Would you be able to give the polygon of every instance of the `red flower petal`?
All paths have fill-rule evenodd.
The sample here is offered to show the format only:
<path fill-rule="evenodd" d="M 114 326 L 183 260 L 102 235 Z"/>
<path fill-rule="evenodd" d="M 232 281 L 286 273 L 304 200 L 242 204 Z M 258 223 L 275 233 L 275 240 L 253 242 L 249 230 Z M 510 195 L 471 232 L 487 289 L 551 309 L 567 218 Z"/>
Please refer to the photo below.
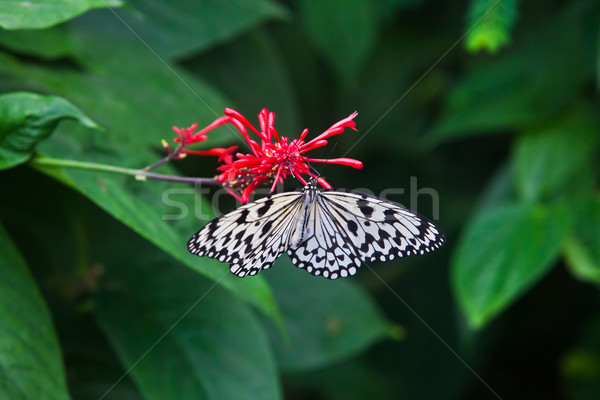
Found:
<path fill-rule="evenodd" d="M 262 138 L 262 137 L 261 133 L 254 128 L 245 117 L 235 110 L 228 108 L 227 107 L 224 111 L 225 114 L 240 122 L 245 126 L 249 128 L 256 134 L 260 137 Z"/>
<path fill-rule="evenodd" d="M 334 135 L 341 134 L 344 130 L 347 127 L 356 131 L 355 127 L 356 123 L 352 120 L 359 114 L 356 111 L 348 117 L 344 119 L 339 121 L 333 125 L 324 132 L 304 145 L 304 147 L 310 147 L 315 142 L 326 138 Z"/>
<path fill-rule="evenodd" d="M 320 185 L 326 189 L 332 189 L 332 186 L 323 178 L 318 176 L 317 181 Z"/>
<path fill-rule="evenodd" d="M 355 159 L 347 158 L 325 159 L 307 158 L 308 162 L 329 163 L 338 164 L 343 165 L 350 166 L 357 169 L 362 169 L 364 164 L 360 161 Z"/>

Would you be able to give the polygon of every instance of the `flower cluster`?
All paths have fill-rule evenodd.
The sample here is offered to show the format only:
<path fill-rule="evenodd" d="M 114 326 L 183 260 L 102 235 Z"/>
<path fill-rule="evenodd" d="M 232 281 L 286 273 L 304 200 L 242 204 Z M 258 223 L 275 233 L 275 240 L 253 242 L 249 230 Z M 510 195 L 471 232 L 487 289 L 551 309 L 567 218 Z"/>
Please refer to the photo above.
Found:
<path fill-rule="evenodd" d="M 305 153 L 328 144 L 327 138 L 344 132 L 345 128 L 356 130 L 354 120 L 357 112 L 336 123 L 312 140 L 305 141 L 309 129 L 304 129 L 297 140 L 279 135 L 274 126 L 275 114 L 263 108 L 258 116 L 260 129 L 256 129 L 247 119 L 235 110 L 227 108 L 224 116 L 219 118 L 205 128 L 195 133 L 197 123 L 188 128 L 173 128 L 180 136 L 174 140 L 179 144 L 174 158 L 180 158 L 186 154 L 209 155 L 216 155 L 223 164 L 217 168 L 222 173 L 215 178 L 233 195 L 242 202 L 247 202 L 250 194 L 258 187 L 267 183 L 271 184 L 271 191 L 275 190 L 275 185 L 291 175 L 306 185 L 306 179 L 301 176 L 316 177 L 310 168 L 309 163 L 332 163 L 362 168 L 362 162 L 348 158 L 324 159 L 306 157 Z M 232 153 L 236 150 L 237 146 L 200 151 L 187 150 L 187 145 L 206 140 L 206 132 L 227 123 L 232 124 L 242 135 L 250 148 L 250 154 L 236 153 L 234 158 Z M 325 188 L 332 188 L 324 178 L 317 177 L 318 182 Z M 251 137 L 250 133 L 257 137 L 257 141 Z M 169 146 L 163 143 L 166 148 L 170 153 Z"/>

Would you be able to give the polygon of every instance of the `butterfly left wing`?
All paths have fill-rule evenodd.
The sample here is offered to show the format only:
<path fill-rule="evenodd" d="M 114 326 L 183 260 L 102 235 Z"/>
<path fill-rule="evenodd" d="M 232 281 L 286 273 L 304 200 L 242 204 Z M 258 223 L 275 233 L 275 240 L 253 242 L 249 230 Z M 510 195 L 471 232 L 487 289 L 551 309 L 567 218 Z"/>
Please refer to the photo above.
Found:
<path fill-rule="evenodd" d="M 439 248 L 446 240 L 442 231 L 429 220 L 396 203 L 365 194 L 337 191 L 320 192 L 314 205 L 315 211 L 307 226 L 314 226 L 314 232 L 310 232 L 303 243 L 298 248 L 287 250 L 296 266 L 307 269 L 311 273 L 332 279 L 352 275 L 356 272 L 362 261 L 386 261 L 413 254 L 423 254 Z"/>
<path fill-rule="evenodd" d="M 191 253 L 216 259 L 222 262 L 230 262 L 230 272 L 240 277 L 248 275 L 256 275 L 260 270 L 269 268 L 275 260 L 288 246 L 289 239 L 298 222 L 296 215 L 302 208 L 301 192 L 287 192 L 270 196 L 242 206 L 231 212 L 213 220 L 191 237 L 188 243 L 188 249 Z"/>

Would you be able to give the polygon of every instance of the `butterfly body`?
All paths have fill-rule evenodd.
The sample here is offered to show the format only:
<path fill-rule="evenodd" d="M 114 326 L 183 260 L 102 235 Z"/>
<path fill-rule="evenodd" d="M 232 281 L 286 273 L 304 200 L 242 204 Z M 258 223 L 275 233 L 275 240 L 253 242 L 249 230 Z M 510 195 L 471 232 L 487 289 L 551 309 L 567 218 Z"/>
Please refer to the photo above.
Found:
<path fill-rule="evenodd" d="M 297 267 L 306 269 L 310 273 L 332 279 L 354 275 L 362 262 L 385 261 L 413 254 L 423 254 L 439 248 L 445 240 L 444 234 L 430 221 L 396 203 L 365 194 L 333 190 L 318 190 L 314 178 L 299 192 L 289 192 L 272 195 L 243 206 L 210 222 L 189 240 L 188 247 L 190 252 L 199 256 L 206 256 L 230 263 L 230 271 L 240 277 L 257 274 L 260 270 L 268 268 L 285 251 Z"/>

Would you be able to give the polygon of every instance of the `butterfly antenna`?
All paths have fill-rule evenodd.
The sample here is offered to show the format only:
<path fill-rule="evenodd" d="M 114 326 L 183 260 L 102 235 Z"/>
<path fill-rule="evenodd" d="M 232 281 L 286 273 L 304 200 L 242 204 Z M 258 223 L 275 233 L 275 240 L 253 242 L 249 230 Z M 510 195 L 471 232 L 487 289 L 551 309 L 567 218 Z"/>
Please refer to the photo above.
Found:
<path fill-rule="evenodd" d="M 310 171 L 312 171 L 317 178 L 322 176 L 322 174 L 320 173 L 325 169 L 324 165 L 323 168 L 321 172 L 320 171 L 313 167 L 309 161 L 307 156 L 304 156 L 305 161 L 308 166 Z M 289 160 L 289 159 L 287 160 L 290 171 L 290 173 L 294 178 L 298 180 L 298 179 L 293 172 L 292 166 Z M 328 160 L 333 152 L 337 145 L 337 143 L 334 143 L 332 147 L 326 160 Z M 294 143 L 299 153 L 301 153 L 300 148 L 299 148 L 297 143 Z M 325 165 L 329 162 L 325 161 Z"/>
<path fill-rule="evenodd" d="M 306 162 L 309 167 L 310 170 L 318 177 L 322 176 L 321 175 L 319 171 L 314 167 L 311 164 L 308 160 L 307 158 L 306 161 Z"/>
<path fill-rule="evenodd" d="M 288 164 L 290 174 L 296 179 L 298 179 L 294 173 L 293 170 L 291 163 L 289 160 L 289 156 L 286 160 Z"/>

